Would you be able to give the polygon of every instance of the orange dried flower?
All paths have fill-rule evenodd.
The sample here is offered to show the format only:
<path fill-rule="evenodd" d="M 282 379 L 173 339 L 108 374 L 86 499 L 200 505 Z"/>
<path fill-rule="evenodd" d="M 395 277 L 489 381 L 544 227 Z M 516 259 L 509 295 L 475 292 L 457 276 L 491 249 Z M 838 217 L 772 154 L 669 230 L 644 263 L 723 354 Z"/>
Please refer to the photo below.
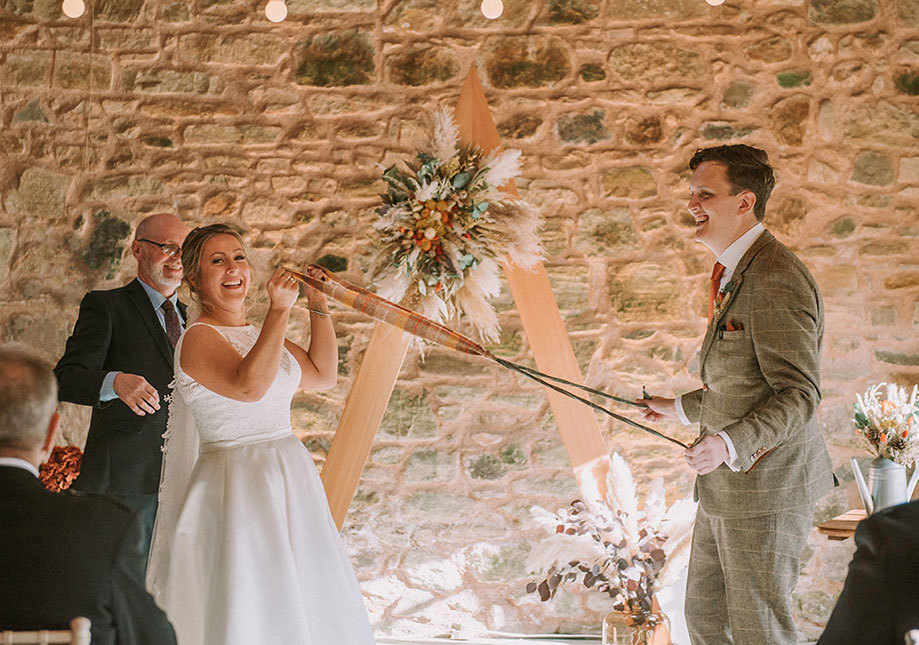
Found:
<path fill-rule="evenodd" d="M 45 487 L 53 492 L 59 492 L 70 487 L 79 474 L 82 458 L 82 452 L 77 446 L 56 446 L 53 450 L 51 455 L 46 463 L 42 464 L 39 470 L 39 478 Z"/>

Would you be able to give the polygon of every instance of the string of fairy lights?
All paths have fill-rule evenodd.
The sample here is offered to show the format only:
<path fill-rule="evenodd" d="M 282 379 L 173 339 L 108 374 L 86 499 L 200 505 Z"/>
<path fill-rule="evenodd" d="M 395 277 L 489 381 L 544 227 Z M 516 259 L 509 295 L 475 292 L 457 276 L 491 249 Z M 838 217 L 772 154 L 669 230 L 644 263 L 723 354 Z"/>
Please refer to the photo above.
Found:
<path fill-rule="evenodd" d="M 264 9 L 265 15 L 268 20 L 275 23 L 283 22 L 289 13 L 285 0 L 268 0 Z M 62 11 L 68 18 L 79 18 L 86 12 L 86 5 L 84 0 L 62 0 Z M 496 19 L 502 15 L 504 8 L 502 0 L 482 0 L 480 7 L 482 14 L 489 19 Z"/>
<path fill-rule="evenodd" d="M 273 23 L 279 23 L 286 19 L 288 10 L 285 0 L 268 0 L 264 9 L 266 18 Z M 502 15 L 504 8 L 503 0 L 481 0 L 480 9 L 484 17 L 493 20 L 498 18 Z M 85 0 L 62 0 L 62 11 L 68 18 L 79 18 L 86 10 Z M 720 6 L 725 0 L 705 0 L 710 6 Z"/>

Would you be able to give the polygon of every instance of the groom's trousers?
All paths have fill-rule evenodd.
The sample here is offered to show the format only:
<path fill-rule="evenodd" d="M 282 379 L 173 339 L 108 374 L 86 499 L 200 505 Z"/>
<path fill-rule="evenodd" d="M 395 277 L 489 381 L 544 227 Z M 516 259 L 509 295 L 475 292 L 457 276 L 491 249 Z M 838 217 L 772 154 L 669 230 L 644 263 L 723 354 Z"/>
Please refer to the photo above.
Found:
<path fill-rule="evenodd" d="M 777 514 L 738 519 L 726 519 L 707 514 L 700 505 L 697 512 L 689 564 L 685 610 L 692 645 L 794 645 L 798 640 L 792 616 L 792 595 L 798 576 L 801 555 L 813 520 L 814 505 L 789 509 Z"/>

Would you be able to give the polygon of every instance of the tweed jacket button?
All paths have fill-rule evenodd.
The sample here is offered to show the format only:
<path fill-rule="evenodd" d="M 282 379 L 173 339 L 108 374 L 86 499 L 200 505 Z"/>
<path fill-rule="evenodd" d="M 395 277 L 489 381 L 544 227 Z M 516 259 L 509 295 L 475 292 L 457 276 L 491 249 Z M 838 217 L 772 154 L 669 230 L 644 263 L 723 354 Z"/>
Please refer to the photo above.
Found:
<path fill-rule="evenodd" d="M 708 384 L 704 383 L 703 382 L 702 390 L 705 391 L 709 391 L 710 388 L 709 388 Z"/>

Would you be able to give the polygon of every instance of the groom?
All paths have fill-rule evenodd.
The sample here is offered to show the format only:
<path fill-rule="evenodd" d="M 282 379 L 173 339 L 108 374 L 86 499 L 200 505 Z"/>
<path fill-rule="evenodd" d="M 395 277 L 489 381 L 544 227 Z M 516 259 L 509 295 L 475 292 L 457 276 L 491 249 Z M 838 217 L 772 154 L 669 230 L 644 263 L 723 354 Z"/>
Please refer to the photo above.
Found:
<path fill-rule="evenodd" d="M 145 548 L 149 548 L 155 514 L 167 413 L 166 395 L 173 377 L 173 348 L 184 327 L 185 306 L 177 300 L 176 290 L 182 280 L 181 246 L 189 228 L 171 214 L 156 214 L 141 220 L 130 249 L 137 262 L 137 278 L 121 288 L 89 292 L 82 301 L 78 318 L 65 350 L 54 371 L 58 381 L 60 400 L 93 407 L 93 411 L 79 477 L 73 485 L 77 491 L 112 494 L 142 517 Z"/>
<path fill-rule="evenodd" d="M 693 645 L 790 645 L 797 642 L 791 595 L 797 580 L 800 557 L 812 524 L 815 501 L 833 488 L 831 463 L 814 415 L 820 400 L 819 369 L 824 323 L 823 303 L 815 281 L 801 261 L 762 226 L 766 205 L 775 181 L 765 152 L 743 144 L 698 150 L 690 161 L 689 210 L 695 221 L 695 239 L 706 246 L 716 258 L 709 289 L 709 323 L 700 354 L 701 387 L 676 399 L 650 398 L 646 418 L 677 417 L 685 424 L 700 423 L 700 436 L 685 453 L 686 462 L 697 472 L 696 491 L 699 502 L 691 550 L 686 599 L 687 623 Z"/>

